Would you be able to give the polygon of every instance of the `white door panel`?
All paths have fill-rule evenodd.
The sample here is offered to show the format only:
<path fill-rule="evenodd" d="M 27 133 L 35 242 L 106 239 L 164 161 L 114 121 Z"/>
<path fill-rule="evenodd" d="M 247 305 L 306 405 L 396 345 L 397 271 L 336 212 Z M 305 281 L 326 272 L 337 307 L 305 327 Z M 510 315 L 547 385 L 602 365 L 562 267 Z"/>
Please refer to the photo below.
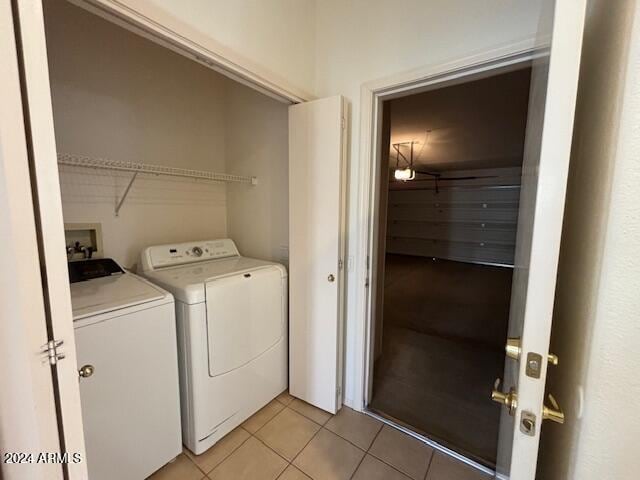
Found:
<path fill-rule="evenodd" d="M 498 454 L 498 476 L 520 480 L 533 480 L 535 476 L 545 388 L 547 361 L 541 362 L 539 379 L 526 374 L 527 355 L 531 352 L 547 358 L 549 346 L 557 269 L 575 106 L 585 8 L 585 0 L 558 0 L 545 2 L 541 20 L 541 31 L 552 32 L 550 50 L 535 60 L 533 65 L 522 178 L 509 330 L 509 337 L 521 337 L 521 361 L 507 358 L 502 389 L 507 392 L 513 386 L 517 392 L 517 408 L 512 418 L 503 410 L 501 420 Z M 529 435 L 520 430 L 523 413 L 534 415 L 536 420 L 535 431 Z M 562 428 L 553 425 L 547 428 Z"/>
<path fill-rule="evenodd" d="M 0 239 L 2 243 L 2 254 L 0 258 L 0 376 L 2 383 L 0 390 L 0 450 L 3 454 L 11 452 L 33 455 L 33 463 L 15 463 L 3 462 L 0 468 L 0 477 L 6 480 L 29 479 L 55 480 L 64 478 L 61 464 L 35 462 L 39 452 L 61 452 L 55 402 L 52 368 L 43 358 L 42 347 L 48 340 L 34 210 L 34 200 L 32 195 L 19 73 L 18 56 L 12 11 L 12 2 L 0 2 L 0 228 Z"/>
<path fill-rule="evenodd" d="M 29 142 L 32 166 L 32 183 L 36 198 L 36 223 L 39 235 L 41 268 L 46 278 L 44 285 L 51 335 L 57 340 L 62 340 L 65 359 L 56 364 L 57 386 L 56 393 L 61 431 L 64 436 L 64 450 L 70 454 L 79 453 L 84 457 L 85 452 L 75 343 L 65 247 L 64 229 L 54 130 L 42 2 L 38 0 L 21 0 L 12 4 L 16 6 L 15 18 L 18 22 L 21 46 L 20 54 L 23 68 L 22 94 L 25 99 L 25 120 L 29 128 Z M 86 462 L 67 464 L 68 477 L 72 479 L 87 479 Z"/>
<path fill-rule="evenodd" d="M 107 319 L 75 329 L 78 365 L 91 365 L 96 369 L 91 376 L 80 380 L 83 423 L 86 438 L 87 462 L 90 480 L 104 480 L 114 478 L 114 467 L 119 467 L 118 478 L 122 480 L 135 480 L 147 477 L 181 453 L 177 353 L 174 303 L 169 303 Z"/>
<path fill-rule="evenodd" d="M 341 292 L 343 277 L 340 263 L 344 248 L 344 114 L 344 100 L 338 96 L 291 106 L 289 110 L 289 143 L 290 267 L 290 391 L 292 395 L 334 414 L 340 407 L 340 394 L 342 379 L 342 299 Z"/>

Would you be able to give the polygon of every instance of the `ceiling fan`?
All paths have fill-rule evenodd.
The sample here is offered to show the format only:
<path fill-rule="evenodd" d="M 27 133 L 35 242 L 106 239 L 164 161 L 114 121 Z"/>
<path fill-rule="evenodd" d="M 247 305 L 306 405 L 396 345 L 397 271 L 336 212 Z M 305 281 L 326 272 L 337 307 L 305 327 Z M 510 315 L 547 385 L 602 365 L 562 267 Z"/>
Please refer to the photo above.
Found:
<path fill-rule="evenodd" d="M 435 186 L 435 192 L 439 194 L 439 182 L 444 181 L 451 181 L 474 180 L 492 178 L 497 178 L 496 175 L 469 176 L 451 177 L 443 177 L 441 173 L 424 171 L 414 170 L 414 179 L 415 177 L 415 173 L 425 175 L 432 176 Z M 429 179 L 418 179 L 418 181 L 423 180 L 431 180 Z"/>
<path fill-rule="evenodd" d="M 394 143 L 392 146 L 396 152 L 396 164 L 394 174 L 394 179 L 405 182 L 412 180 L 416 180 L 416 174 L 431 176 L 435 184 L 435 192 L 439 194 L 439 182 L 445 181 L 477 180 L 479 179 L 496 178 L 496 175 L 476 176 L 448 177 L 443 177 L 441 173 L 420 170 L 416 170 L 413 165 L 414 161 L 414 145 L 418 142 L 413 141 L 409 142 Z M 400 147 L 407 144 L 410 148 L 410 156 L 408 160 L 405 155 L 400 152 Z M 401 168 L 400 163 L 401 159 L 406 164 L 405 168 Z M 419 181 L 428 179 L 418 179 Z"/>

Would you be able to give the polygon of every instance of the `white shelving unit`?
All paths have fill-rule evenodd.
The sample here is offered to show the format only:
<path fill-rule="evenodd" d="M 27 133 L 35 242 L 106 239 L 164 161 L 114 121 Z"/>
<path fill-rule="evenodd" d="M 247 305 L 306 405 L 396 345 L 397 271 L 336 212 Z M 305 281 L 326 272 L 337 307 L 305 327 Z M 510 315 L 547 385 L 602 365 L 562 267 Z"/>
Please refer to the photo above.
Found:
<path fill-rule="evenodd" d="M 58 153 L 57 159 L 59 165 L 117 171 L 132 172 L 133 174 L 129 182 L 115 208 L 115 215 L 118 216 L 120 210 L 125 201 L 138 174 L 162 175 L 167 176 L 198 179 L 219 182 L 229 182 L 245 184 L 255 186 L 258 182 L 257 177 L 234 175 L 223 173 L 217 173 L 208 171 L 196 170 L 140 163 L 129 162 L 100 158 L 95 158 L 62 153 Z"/>

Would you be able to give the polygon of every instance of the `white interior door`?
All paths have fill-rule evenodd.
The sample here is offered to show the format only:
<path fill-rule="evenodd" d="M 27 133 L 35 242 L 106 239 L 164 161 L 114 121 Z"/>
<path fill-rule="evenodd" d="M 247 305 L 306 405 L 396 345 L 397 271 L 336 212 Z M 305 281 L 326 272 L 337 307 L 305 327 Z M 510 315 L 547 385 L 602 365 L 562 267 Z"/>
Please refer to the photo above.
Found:
<path fill-rule="evenodd" d="M 31 187 L 16 43 L 11 2 L 0 2 L 0 231 L 2 254 L 0 258 L 0 378 L 2 382 L 0 389 L 0 451 L 3 455 L 0 471 L 0 477 L 6 480 L 23 479 L 63 479 L 62 464 L 36 462 L 39 452 L 60 452 L 60 445 L 55 403 L 52 370 L 41 349 L 48 341 L 44 300 Z M 15 452 L 15 456 L 3 457 L 11 452 Z"/>
<path fill-rule="evenodd" d="M 290 106 L 289 111 L 289 236 L 290 262 L 289 266 L 290 394 L 331 413 L 337 412 L 342 402 L 342 361 L 343 311 L 342 304 L 345 207 L 345 103 L 342 97 L 338 96 Z"/>
<path fill-rule="evenodd" d="M 40 267 L 43 273 L 43 285 L 45 292 L 45 308 L 48 318 L 50 336 L 57 341 L 62 341 L 59 351 L 66 356 L 53 367 L 57 382 L 56 397 L 65 450 L 69 455 L 80 454 L 85 459 L 85 450 L 81 411 L 75 343 L 69 287 L 61 199 L 56 151 L 42 4 L 41 0 L 23 0 L 11 3 L 15 6 L 14 17 L 19 25 L 20 56 L 22 71 L 22 93 L 24 100 L 24 117 L 28 132 L 27 138 L 32 169 L 32 184 L 36 214 L 36 225 L 40 249 Z M 86 462 L 78 463 L 70 462 L 66 467 L 69 479 L 87 479 Z"/>
<path fill-rule="evenodd" d="M 521 480 L 533 480 L 535 476 L 540 432 L 542 422 L 547 362 L 566 187 L 574 116 L 586 0 L 559 0 L 545 2 L 541 20 L 541 32 L 552 32 L 549 51 L 534 61 L 531 82 L 531 88 L 523 168 L 509 328 L 509 338 L 520 338 L 520 359 L 507 358 L 503 385 L 499 388 L 506 392 L 512 388 L 517 395 L 517 403 L 510 416 L 506 407 L 501 418 L 497 468 L 500 477 Z M 552 428 L 562 428 L 553 424 Z"/>

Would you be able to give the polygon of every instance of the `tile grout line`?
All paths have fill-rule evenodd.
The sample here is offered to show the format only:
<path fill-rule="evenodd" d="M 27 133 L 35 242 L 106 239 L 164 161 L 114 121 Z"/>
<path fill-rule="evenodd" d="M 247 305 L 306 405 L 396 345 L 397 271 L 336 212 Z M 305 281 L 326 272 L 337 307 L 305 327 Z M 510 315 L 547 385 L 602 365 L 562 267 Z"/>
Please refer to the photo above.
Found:
<path fill-rule="evenodd" d="M 296 413 L 320 427 L 313 435 L 305 444 L 293 458 L 288 464 L 286 468 L 278 476 L 275 480 L 281 477 L 288 466 L 291 466 L 301 471 L 305 475 L 313 480 L 313 478 L 304 471 L 300 469 L 293 463 L 320 432 L 320 431 L 324 429 L 333 434 L 346 441 L 355 447 L 364 452 L 363 460 L 367 452 L 362 449 L 345 438 L 334 432 L 333 432 L 327 428 L 326 429 L 326 425 L 335 415 L 330 416 L 323 424 L 321 424 L 300 412 L 290 407 L 291 406 L 286 404 L 285 409 L 290 409 L 292 412 Z M 265 446 L 271 450 L 274 450 L 268 446 L 265 442 L 262 442 Z M 291 405 L 295 399 L 290 402 Z M 277 414 L 280 414 L 284 409 L 283 410 Z M 272 419 L 266 423 L 269 423 Z M 281 458 L 285 458 L 282 455 Z M 256 433 L 260 430 L 259 429 Z M 377 433 L 376 436 L 377 438 Z M 356 470 L 357 472 L 357 467 Z M 355 470 L 354 473 L 355 475 Z"/>
<path fill-rule="evenodd" d="M 350 480 L 354 477 L 367 455 L 369 455 L 376 459 L 393 470 L 408 478 L 412 478 L 392 465 L 374 455 L 370 451 L 383 429 L 385 424 L 381 424 L 376 434 L 373 438 L 371 442 L 364 455 L 358 464 L 352 475 L 350 476 Z M 331 432 L 342 438 L 345 440 L 349 441 L 338 434 L 334 432 Z M 426 471 L 428 472 L 432 456 Z M 358 446 L 350 442 L 353 445 L 357 447 Z"/>
<path fill-rule="evenodd" d="M 253 437 L 274 453 L 287 462 L 287 465 L 275 480 L 280 477 L 292 462 L 281 455 L 270 447 L 253 433 L 244 428 L 242 424 L 237 427 L 245 431 L 249 436 L 222 458 L 209 472 L 205 472 L 190 454 L 182 451 L 176 458 L 181 454 L 185 456 L 196 469 L 200 471 L 203 475 L 200 480 L 209 479 L 208 475 L 224 462 L 252 437 Z M 261 427 L 257 429 L 255 433 L 261 430 L 264 426 L 289 407 L 289 406 L 276 397 L 274 400 L 284 407 L 273 416 L 266 421 Z M 312 421 L 314 421 L 302 414 L 292 409 L 291 410 Z M 318 431 L 323 428 L 321 424 Z M 183 449 L 188 449 L 184 446 L 183 444 Z M 292 399 L 289 404 L 293 402 Z M 316 421 L 315 423 L 319 425 Z"/>
<path fill-rule="evenodd" d="M 287 462 L 287 464 L 283 470 L 274 480 L 276 480 L 280 478 L 289 466 L 293 466 L 296 468 L 293 462 L 299 455 L 315 437 L 318 433 L 324 427 L 308 417 L 297 411 L 293 409 L 276 399 L 278 402 L 284 406 L 284 408 L 271 418 L 254 433 L 248 432 L 251 437 L 253 437 L 266 447 L 268 449 Z M 276 417 L 286 410 L 288 409 L 295 413 L 299 414 L 304 418 L 312 422 L 320 427 L 314 434 L 311 438 L 294 457 L 291 461 L 284 457 L 276 451 L 265 442 L 255 435 L 259 432 L 259 431 Z M 305 475 L 309 476 L 305 472 L 301 470 Z"/>
<path fill-rule="evenodd" d="M 195 462 L 193 458 L 191 458 L 190 454 L 188 454 L 183 451 L 184 452 L 181 452 L 185 457 L 189 459 L 189 460 L 196 468 L 202 472 L 205 477 L 207 476 L 207 472 L 203 472 L 205 471 Z M 186 449 L 186 446 L 183 445 L 183 448 Z"/>
<path fill-rule="evenodd" d="M 415 480 L 411 476 L 395 467 L 395 466 L 390 464 L 386 461 L 380 458 L 374 454 L 367 452 L 368 455 L 370 455 L 377 460 L 386 465 L 395 471 L 401 474 L 411 480 Z"/>
<path fill-rule="evenodd" d="M 319 433 L 323 429 L 348 443 L 364 453 L 364 454 L 353 473 L 349 478 L 352 479 L 357 472 L 367 455 L 369 455 L 401 474 L 410 478 L 403 472 L 371 452 L 372 448 L 385 426 L 383 422 L 366 450 L 352 442 L 338 433 L 331 430 L 326 427 L 329 422 L 335 415 L 330 416 L 323 424 L 321 424 L 309 417 L 285 404 L 276 398 L 275 400 L 284 407 L 253 433 L 249 431 L 241 425 L 239 427 L 250 435 L 220 461 L 209 473 L 205 472 L 188 454 L 184 454 L 198 470 L 204 474 L 201 480 L 206 478 L 209 479 L 208 474 L 214 470 L 225 461 L 252 437 L 258 441 L 268 449 L 286 462 L 286 466 L 274 480 L 278 479 L 282 476 L 289 466 L 297 468 L 293 463 L 313 440 Z M 290 461 L 272 448 L 265 442 L 256 435 L 259 431 L 279 415 L 286 409 L 298 414 L 320 427 L 310 439 Z M 425 478 L 428 473 L 435 454 L 432 450 Z M 304 474 L 309 476 L 305 471 L 299 470 Z"/>
<path fill-rule="evenodd" d="M 382 429 L 385 424 L 381 424 L 381 427 L 375 435 L 370 445 L 366 450 L 361 447 L 345 437 L 334 431 L 326 427 L 329 422 L 328 420 L 325 425 L 321 426 L 321 429 L 324 429 L 333 434 L 346 441 L 353 446 L 367 453 L 377 438 Z M 330 419 L 336 416 L 334 415 Z M 350 407 L 345 407 L 348 408 Z M 361 412 L 356 412 L 359 413 Z"/>
<path fill-rule="evenodd" d="M 367 455 L 368 454 L 367 451 L 362 452 L 364 453 L 362 457 L 358 463 L 356 467 L 352 473 L 349 478 L 349 480 L 352 480 L 354 476 L 355 476 Z"/>
<path fill-rule="evenodd" d="M 366 453 L 369 453 L 373 445 L 382 431 L 383 427 L 384 429 L 384 425 L 381 421 L 380 423 L 380 427 L 375 435 L 372 440 L 369 446 L 366 451 Z"/>
<path fill-rule="evenodd" d="M 254 438 L 262 444 L 268 449 L 284 460 L 289 464 L 291 463 L 289 460 L 269 446 L 266 442 L 259 438 L 256 434 L 264 427 L 289 407 L 284 408 L 266 422 L 261 427 L 257 429 L 255 433 L 248 432 L 250 436 Z"/>
<path fill-rule="evenodd" d="M 293 463 L 295 460 L 324 427 L 332 417 L 328 418 L 323 425 L 289 406 L 295 401 L 295 396 L 294 399 L 286 405 L 276 398 L 275 400 L 285 407 L 271 418 L 254 433 L 249 432 L 249 434 L 255 438 L 271 451 L 272 451 L 281 458 L 283 458 L 288 464 L 285 470 L 289 466 L 293 466 L 297 468 Z M 255 435 L 270 422 L 287 409 L 320 427 L 309 440 L 293 458 L 291 461 L 282 456 L 265 442 Z M 274 479 L 277 480 L 284 472 L 284 470 Z M 301 470 L 305 475 L 309 476 L 307 473 Z"/>
<path fill-rule="evenodd" d="M 407 474 L 370 452 L 372 448 L 385 426 L 383 422 L 366 450 L 365 450 L 338 433 L 326 428 L 328 421 L 336 415 L 332 416 L 322 425 L 303 414 L 289 407 L 279 400 L 275 399 L 285 407 L 268 420 L 254 433 L 247 430 L 241 425 L 239 427 L 250 435 L 220 461 L 210 472 L 205 472 L 188 454 L 184 454 L 204 475 L 203 479 L 225 461 L 252 437 L 258 441 L 268 449 L 284 460 L 287 464 L 283 470 L 274 480 L 280 479 L 286 469 L 290 466 L 297 468 L 293 463 L 298 457 L 318 434 L 323 429 L 335 435 L 361 451 L 365 453 L 350 478 L 351 480 L 355 474 L 367 455 L 370 455 L 401 474 L 410 478 Z M 256 435 L 260 430 L 279 415 L 286 409 L 298 414 L 319 426 L 320 427 L 311 438 L 290 461 L 279 453 L 258 437 Z M 432 451 L 425 475 L 425 480 L 436 452 Z M 307 473 L 301 470 L 305 475 L 309 476 Z"/>
<path fill-rule="evenodd" d="M 366 456 L 369 455 L 401 474 L 408 478 L 412 478 L 410 476 L 370 452 L 373 445 L 385 426 L 385 424 L 381 422 L 380 427 L 371 442 L 367 450 L 362 449 L 362 448 L 349 440 L 338 433 L 334 432 L 326 427 L 329 421 L 333 416 L 331 416 L 324 425 L 319 426 L 321 427 L 302 448 L 289 464 L 297 468 L 293 463 L 297 458 L 318 434 L 323 429 L 335 435 L 361 451 L 363 451 L 364 455 L 350 478 L 351 479 L 355 474 Z M 298 413 L 311 421 L 319 425 L 318 423 L 293 409 L 291 409 L 293 412 Z M 301 470 L 303 473 L 311 478 L 307 473 Z"/>
<path fill-rule="evenodd" d="M 302 416 L 315 423 L 323 427 L 328 423 L 330 419 L 334 417 L 335 415 L 330 414 L 330 417 L 323 423 L 321 423 L 315 420 L 301 412 L 294 409 L 290 407 L 290 405 L 286 407 L 289 408 L 294 412 L 297 413 Z M 293 403 L 293 402 L 294 401 L 290 402 Z"/>
<path fill-rule="evenodd" d="M 279 403 L 284 406 L 284 408 L 278 411 L 275 415 L 271 417 L 253 433 L 245 429 L 250 435 L 254 436 L 268 424 L 288 408 L 288 407 L 283 404 L 283 403 L 278 401 L 278 403 Z"/>
<path fill-rule="evenodd" d="M 295 456 L 292 460 L 291 465 L 300 455 L 323 428 L 321 425 L 320 427 L 309 440 L 300 450 Z"/>
<path fill-rule="evenodd" d="M 274 400 L 281 404 L 285 407 L 288 407 L 291 402 L 292 404 L 292 401 L 289 402 L 289 404 L 284 403 L 281 399 L 280 401 L 277 397 L 275 398 L 274 399 Z"/>
<path fill-rule="evenodd" d="M 432 463 L 436 453 L 435 449 L 432 449 L 431 455 L 424 478 L 424 480 L 427 480 Z"/>
<path fill-rule="evenodd" d="M 273 416 L 267 420 L 264 424 L 253 433 L 248 430 L 241 425 L 239 427 L 250 435 L 247 438 L 231 452 L 209 472 L 210 473 L 220 465 L 252 437 L 258 441 L 269 450 L 284 460 L 287 464 L 283 470 L 274 480 L 276 480 L 281 477 L 284 472 L 288 467 L 293 465 L 293 461 L 312 440 L 323 427 L 322 425 L 303 414 L 291 408 L 276 397 L 274 400 L 284 407 Z M 288 409 L 297 414 L 314 423 L 320 427 L 292 460 L 290 461 L 272 448 L 256 435 L 259 431 L 279 415 L 287 409 Z M 203 480 L 206 476 L 208 480 L 208 473 L 205 472 L 187 455 L 186 455 L 189 459 L 204 475 Z M 293 403 L 293 399 L 290 403 L 289 404 Z"/>
<path fill-rule="evenodd" d="M 338 433 L 331 430 L 326 427 L 332 417 L 324 424 L 318 432 L 323 429 L 324 429 L 342 439 L 358 449 L 363 452 L 363 455 L 356 467 L 350 476 L 349 480 L 353 479 L 353 478 L 357 472 L 367 455 L 369 450 L 375 441 L 379 434 L 382 429 L 382 424 L 379 429 L 376 433 L 370 445 L 367 450 L 365 450 L 356 445 L 352 442 L 346 438 L 345 438 Z M 303 449 L 306 448 L 306 444 Z"/>
<path fill-rule="evenodd" d="M 183 453 L 201 472 L 203 472 L 204 476 L 208 478 L 208 474 L 214 470 L 225 461 L 243 445 L 247 442 L 252 435 L 240 425 L 240 426 L 236 428 L 240 428 L 249 434 L 249 437 L 246 438 L 219 462 L 208 472 L 205 472 L 195 461 L 189 454 Z"/>
<path fill-rule="evenodd" d="M 382 426 L 374 438 L 374 439 L 366 453 L 367 454 L 378 460 L 382 463 L 388 466 L 397 472 L 410 479 L 415 480 L 411 476 L 404 472 L 400 470 L 375 454 L 370 452 L 371 448 L 372 448 L 375 441 L 382 431 L 385 426 L 383 422 Z M 434 454 L 435 456 L 435 452 L 432 448 L 431 455 L 425 476 L 425 480 L 429 470 Z"/>
<path fill-rule="evenodd" d="M 287 464 L 288 467 L 291 463 L 289 460 L 276 451 L 263 441 L 259 438 L 253 435 L 252 436 L 269 450 L 285 461 Z M 285 465 L 285 469 L 287 468 Z"/>

